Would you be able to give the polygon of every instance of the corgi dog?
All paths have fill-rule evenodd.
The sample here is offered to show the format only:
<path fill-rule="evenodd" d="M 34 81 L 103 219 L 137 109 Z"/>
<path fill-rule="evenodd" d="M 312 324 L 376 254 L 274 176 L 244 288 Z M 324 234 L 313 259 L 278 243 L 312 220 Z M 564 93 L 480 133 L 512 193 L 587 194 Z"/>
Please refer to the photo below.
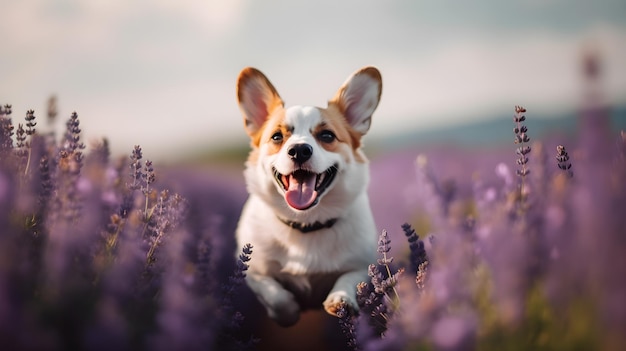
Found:
<path fill-rule="evenodd" d="M 251 151 L 246 162 L 244 175 L 249 196 L 242 211 L 236 234 L 239 251 L 249 242 L 254 250 L 245 281 L 266 309 L 269 316 L 282 326 L 294 325 L 303 310 L 323 307 L 329 313 L 335 315 L 339 306 L 345 304 L 353 312 L 358 311 L 356 300 L 356 287 L 359 282 L 368 281 L 368 265 L 376 261 L 377 233 L 367 194 L 369 175 L 368 161 L 361 149 L 361 139 L 369 130 L 373 113 L 378 105 L 382 90 L 382 80 L 379 71 L 373 67 L 364 67 L 349 77 L 324 108 L 308 106 L 285 106 L 277 91 L 264 74 L 255 68 L 247 67 L 239 75 L 237 85 L 237 97 L 244 119 L 245 129 L 251 140 Z"/>

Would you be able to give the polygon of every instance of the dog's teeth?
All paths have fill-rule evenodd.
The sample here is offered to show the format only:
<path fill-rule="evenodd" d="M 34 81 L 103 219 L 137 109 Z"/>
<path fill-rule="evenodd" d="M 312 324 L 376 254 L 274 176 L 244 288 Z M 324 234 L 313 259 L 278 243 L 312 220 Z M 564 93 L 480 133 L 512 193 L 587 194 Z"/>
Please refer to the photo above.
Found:
<path fill-rule="evenodd" d="M 324 179 L 326 174 L 324 173 L 320 173 L 322 174 L 318 174 L 317 177 L 316 188 L 318 188 L 322 183 Z"/>

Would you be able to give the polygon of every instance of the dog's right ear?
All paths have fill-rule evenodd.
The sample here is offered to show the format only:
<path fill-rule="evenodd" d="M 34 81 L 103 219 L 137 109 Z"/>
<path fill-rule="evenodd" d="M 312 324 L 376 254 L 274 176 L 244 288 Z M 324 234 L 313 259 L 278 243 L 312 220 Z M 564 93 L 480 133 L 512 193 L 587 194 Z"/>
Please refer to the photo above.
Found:
<path fill-rule="evenodd" d="M 349 124 L 358 132 L 362 135 L 366 134 L 370 127 L 373 113 L 377 107 L 381 96 L 382 88 L 382 80 L 381 75 L 377 68 L 370 66 L 363 68 L 351 75 L 338 91 L 333 99 L 328 103 L 337 105 L 346 118 Z"/>
<path fill-rule="evenodd" d="M 258 132 L 266 121 L 271 113 L 278 107 L 283 107 L 284 103 L 274 87 L 261 71 L 251 67 L 246 67 L 239 74 L 237 86 L 237 95 L 239 104 L 244 117 L 245 128 L 248 134 L 253 140 L 258 139 Z"/>

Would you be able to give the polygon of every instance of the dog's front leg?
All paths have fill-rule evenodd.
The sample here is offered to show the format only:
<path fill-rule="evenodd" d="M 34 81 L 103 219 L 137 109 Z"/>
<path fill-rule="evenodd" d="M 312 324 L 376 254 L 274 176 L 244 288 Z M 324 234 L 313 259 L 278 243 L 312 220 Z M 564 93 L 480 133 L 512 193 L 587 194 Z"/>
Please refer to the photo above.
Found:
<path fill-rule="evenodd" d="M 323 303 L 324 308 L 329 314 L 336 315 L 338 309 L 342 304 L 347 303 L 348 307 L 354 312 L 360 310 L 356 301 L 356 287 L 360 282 L 367 281 L 368 279 L 367 269 L 363 270 L 351 271 L 342 275 L 338 278 L 331 291 Z"/>
<path fill-rule="evenodd" d="M 249 272 L 246 278 L 247 284 L 255 293 L 265 307 L 270 318 L 274 319 L 278 324 L 284 327 L 293 325 L 299 320 L 300 308 L 293 294 L 285 289 L 282 285 L 273 278 L 269 276 L 253 272 Z"/>

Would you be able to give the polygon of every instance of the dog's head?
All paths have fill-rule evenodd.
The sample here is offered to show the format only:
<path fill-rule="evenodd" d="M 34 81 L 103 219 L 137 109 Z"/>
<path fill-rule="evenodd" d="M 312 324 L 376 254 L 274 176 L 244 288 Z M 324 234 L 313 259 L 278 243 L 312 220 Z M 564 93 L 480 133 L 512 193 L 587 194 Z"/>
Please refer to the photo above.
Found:
<path fill-rule="evenodd" d="M 361 138 L 369 129 L 372 117 L 381 96 L 382 82 L 380 72 L 375 67 L 365 67 L 351 75 L 329 102 L 326 108 L 295 106 L 286 108 L 276 89 L 261 72 L 253 68 L 244 68 L 238 77 L 237 95 L 244 118 L 245 128 L 251 139 L 252 151 L 249 156 L 245 173 L 249 191 L 259 196 L 288 218 L 295 216 L 315 218 L 344 209 L 355 197 L 364 192 L 368 181 L 367 160 L 360 150 Z"/>

